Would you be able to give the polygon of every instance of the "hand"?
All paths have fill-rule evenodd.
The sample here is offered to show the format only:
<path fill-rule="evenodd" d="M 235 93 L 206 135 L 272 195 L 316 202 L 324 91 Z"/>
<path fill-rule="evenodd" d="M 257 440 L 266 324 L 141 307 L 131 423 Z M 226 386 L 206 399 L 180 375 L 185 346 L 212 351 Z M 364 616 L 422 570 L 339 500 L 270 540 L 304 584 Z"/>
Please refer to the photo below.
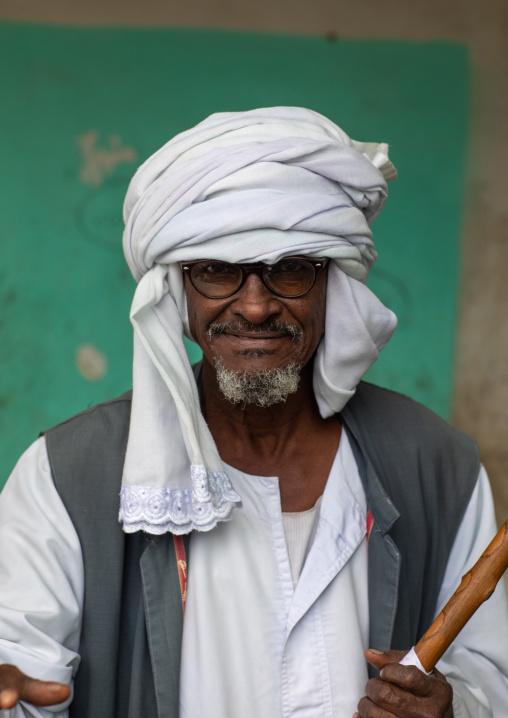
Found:
<path fill-rule="evenodd" d="M 70 696 L 70 687 L 60 683 L 42 681 L 28 677 L 13 665 L 3 664 L 0 668 L 0 709 L 8 709 L 14 707 L 20 700 L 36 706 L 46 706 L 60 704 Z"/>
<path fill-rule="evenodd" d="M 381 670 L 380 677 L 370 679 L 366 685 L 366 696 L 362 698 L 358 704 L 358 711 L 353 718 L 453 718 L 453 689 L 442 674 L 435 669 L 429 677 L 414 666 L 400 666 L 399 662 L 407 652 L 391 650 L 382 652 L 370 650 L 365 651 L 365 656 L 369 663 Z"/>

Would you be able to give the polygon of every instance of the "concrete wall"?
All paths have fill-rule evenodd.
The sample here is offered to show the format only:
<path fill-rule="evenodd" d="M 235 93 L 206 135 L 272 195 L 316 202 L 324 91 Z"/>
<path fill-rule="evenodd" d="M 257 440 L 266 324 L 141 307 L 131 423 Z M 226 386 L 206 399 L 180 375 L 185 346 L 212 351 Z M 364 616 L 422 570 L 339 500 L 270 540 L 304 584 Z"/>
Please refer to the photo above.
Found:
<path fill-rule="evenodd" d="M 421 40 L 453 40 L 463 43 L 469 48 L 473 70 L 473 95 L 463 243 L 463 263 L 453 413 L 453 422 L 478 438 L 484 461 L 493 481 L 499 520 L 508 517 L 508 331 L 505 317 L 508 304 L 508 245 L 504 236 L 508 210 L 508 58 L 508 4 L 503 0 L 385 0 L 359 0 L 355 2 L 292 0 L 202 0 L 178 4 L 172 0 L 145 0 L 141 3 L 130 0 L 0 0 L 0 18 L 33 22 L 95 25 L 174 26 L 221 28 L 322 35 L 338 38 L 363 38 Z"/>

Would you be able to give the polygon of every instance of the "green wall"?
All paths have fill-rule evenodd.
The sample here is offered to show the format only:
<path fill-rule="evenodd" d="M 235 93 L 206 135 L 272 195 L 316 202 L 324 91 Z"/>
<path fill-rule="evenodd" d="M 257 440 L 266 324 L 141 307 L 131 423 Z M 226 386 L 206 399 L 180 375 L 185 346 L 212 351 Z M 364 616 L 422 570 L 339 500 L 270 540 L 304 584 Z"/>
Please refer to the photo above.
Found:
<path fill-rule="evenodd" d="M 134 284 L 121 254 L 121 208 L 126 186 L 137 165 L 173 135 L 215 112 L 274 105 L 307 105 L 336 121 L 357 140 L 388 141 L 400 178 L 390 188 L 390 200 L 373 229 L 380 257 L 369 284 L 399 316 L 399 330 L 370 374 L 372 381 L 403 391 L 447 416 L 450 402 L 459 269 L 459 240 L 468 110 L 469 67 L 465 48 L 451 44 L 412 44 L 397 42 L 348 42 L 329 39 L 186 30 L 84 29 L 0 24 L 0 187 L 2 200 L 0 204 L 0 486 L 22 450 L 44 429 L 89 405 L 122 392 L 131 385 L 131 331 L 128 315 Z"/>

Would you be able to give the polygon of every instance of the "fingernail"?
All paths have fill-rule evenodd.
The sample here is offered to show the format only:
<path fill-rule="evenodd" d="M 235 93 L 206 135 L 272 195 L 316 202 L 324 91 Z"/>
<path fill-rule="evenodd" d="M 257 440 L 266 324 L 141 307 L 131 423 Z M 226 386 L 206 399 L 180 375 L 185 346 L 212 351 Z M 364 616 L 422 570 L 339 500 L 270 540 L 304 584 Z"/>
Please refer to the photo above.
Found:
<path fill-rule="evenodd" d="M 369 648 L 368 651 L 377 655 L 383 655 L 384 652 L 376 649 Z"/>

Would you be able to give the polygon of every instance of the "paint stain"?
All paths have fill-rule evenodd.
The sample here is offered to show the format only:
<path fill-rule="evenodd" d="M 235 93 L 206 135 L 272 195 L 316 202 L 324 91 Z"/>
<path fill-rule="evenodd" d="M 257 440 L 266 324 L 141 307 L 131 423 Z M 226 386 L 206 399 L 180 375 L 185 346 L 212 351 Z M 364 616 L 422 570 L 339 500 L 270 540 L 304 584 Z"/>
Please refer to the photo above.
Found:
<path fill-rule="evenodd" d="M 137 151 L 131 147 L 123 146 L 119 136 L 112 136 L 108 137 L 109 147 L 99 147 L 99 133 L 92 130 L 77 137 L 77 143 L 81 153 L 82 159 L 80 178 L 84 184 L 94 187 L 100 186 L 106 178 L 110 176 L 118 165 L 137 161 Z"/>
<path fill-rule="evenodd" d="M 107 360 L 106 355 L 101 352 L 92 344 L 82 344 L 77 347 L 75 358 L 76 367 L 82 376 L 89 381 L 98 381 L 104 376 L 107 370 Z"/>

